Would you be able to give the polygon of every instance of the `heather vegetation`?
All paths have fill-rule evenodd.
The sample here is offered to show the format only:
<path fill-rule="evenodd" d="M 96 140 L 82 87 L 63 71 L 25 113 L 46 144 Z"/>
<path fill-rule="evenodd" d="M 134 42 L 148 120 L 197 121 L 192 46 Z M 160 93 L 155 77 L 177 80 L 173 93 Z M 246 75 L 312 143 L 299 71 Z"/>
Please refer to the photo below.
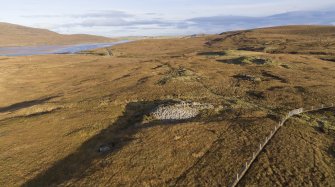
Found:
<path fill-rule="evenodd" d="M 334 27 L 314 26 L 290 26 L 233 32 L 195 37 L 141 40 L 111 47 L 88 51 L 73 55 L 46 55 L 26 57 L 0 57 L 0 167 L 0 186 L 188 186 L 226 186 L 231 183 L 236 174 L 283 117 L 291 110 L 303 107 L 307 108 L 335 102 L 335 65 L 334 61 L 335 47 Z M 334 108 L 299 115 L 288 120 L 260 154 L 239 184 L 241 186 L 331 186 L 335 184 L 334 129 Z"/>

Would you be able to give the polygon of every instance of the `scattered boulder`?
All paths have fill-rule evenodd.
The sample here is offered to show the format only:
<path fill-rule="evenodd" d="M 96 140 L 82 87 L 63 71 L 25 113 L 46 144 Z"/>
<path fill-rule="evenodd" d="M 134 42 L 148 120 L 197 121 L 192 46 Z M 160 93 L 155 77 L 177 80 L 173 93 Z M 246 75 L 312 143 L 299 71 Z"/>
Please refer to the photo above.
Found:
<path fill-rule="evenodd" d="M 111 151 L 112 147 L 113 146 L 107 145 L 101 145 L 99 148 L 98 152 L 102 153 L 106 153 L 110 151 Z"/>

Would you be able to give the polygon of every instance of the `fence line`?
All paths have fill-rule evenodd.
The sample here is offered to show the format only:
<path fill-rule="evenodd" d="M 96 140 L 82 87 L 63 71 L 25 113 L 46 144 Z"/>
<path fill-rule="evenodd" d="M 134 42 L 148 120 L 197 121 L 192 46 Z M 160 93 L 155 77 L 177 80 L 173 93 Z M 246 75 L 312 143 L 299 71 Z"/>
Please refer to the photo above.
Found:
<path fill-rule="evenodd" d="M 270 135 L 265 138 L 265 142 L 260 144 L 259 143 L 259 147 L 256 152 L 253 152 L 253 154 L 250 160 L 245 163 L 241 170 L 238 171 L 236 175 L 232 184 L 228 186 L 235 187 L 236 187 L 238 183 L 239 183 L 251 166 L 256 159 L 263 150 L 268 143 L 274 136 L 277 132 L 284 124 L 288 119 L 295 115 L 298 115 L 302 113 L 308 113 L 306 112 L 316 111 L 329 108 L 333 108 L 334 107 L 334 103 L 333 103 L 329 105 L 323 105 L 323 104 L 319 107 L 315 107 L 313 106 L 309 109 L 307 109 L 301 108 L 290 111 L 279 123 L 277 127 L 277 125 L 275 125 L 274 131 L 271 131 Z"/>

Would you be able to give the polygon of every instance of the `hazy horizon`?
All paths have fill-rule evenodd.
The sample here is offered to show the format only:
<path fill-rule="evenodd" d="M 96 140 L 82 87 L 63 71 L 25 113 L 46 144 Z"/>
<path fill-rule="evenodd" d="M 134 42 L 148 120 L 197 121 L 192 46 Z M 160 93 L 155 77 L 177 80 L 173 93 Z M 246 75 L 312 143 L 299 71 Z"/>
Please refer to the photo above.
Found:
<path fill-rule="evenodd" d="M 159 1 L 148 0 L 137 2 L 127 0 L 120 2 L 110 2 L 106 0 L 90 1 L 82 1 L 76 0 L 69 2 L 62 0 L 55 2 L 47 2 L 39 0 L 14 1 L 2 2 L 4 9 L 0 13 L 0 22 L 5 22 L 27 26 L 47 29 L 64 34 L 91 34 L 111 37 L 126 36 L 152 36 L 175 35 L 184 35 L 202 33 L 210 34 L 231 30 L 246 29 L 258 27 L 297 24 L 310 24 L 335 25 L 335 2 L 328 0 L 317 1 L 313 0 L 305 1 L 301 0 L 293 1 L 285 0 L 278 2 L 270 2 L 263 0 L 249 1 L 245 0 L 231 1 L 225 1 L 213 0 L 209 1 L 199 0 L 194 1 L 188 0 L 180 0 Z"/>

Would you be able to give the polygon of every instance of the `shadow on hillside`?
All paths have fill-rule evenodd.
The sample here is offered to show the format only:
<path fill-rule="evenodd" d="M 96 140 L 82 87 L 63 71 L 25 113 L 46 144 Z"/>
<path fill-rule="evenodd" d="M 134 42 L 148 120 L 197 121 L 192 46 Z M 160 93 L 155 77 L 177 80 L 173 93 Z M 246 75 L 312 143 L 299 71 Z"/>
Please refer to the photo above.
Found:
<path fill-rule="evenodd" d="M 161 104 L 174 103 L 175 101 L 168 100 L 166 101 L 138 102 L 129 103 L 126 107 L 125 112 L 115 122 L 105 129 L 85 142 L 73 153 L 63 159 L 58 161 L 52 166 L 44 172 L 41 173 L 31 180 L 26 182 L 23 186 L 50 186 L 59 185 L 69 180 L 82 178 L 90 172 L 89 169 L 93 161 L 97 160 L 110 154 L 114 154 L 120 150 L 132 140 L 133 135 L 143 128 L 149 128 L 155 126 L 162 125 L 162 122 L 156 121 L 141 125 L 135 125 L 143 121 L 144 116 L 152 111 L 156 107 Z M 102 153 L 98 151 L 101 146 L 108 146 L 112 149 L 106 153 Z"/>
<path fill-rule="evenodd" d="M 242 58 L 238 58 L 236 59 L 231 59 L 219 60 L 215 60 L 218 62 L 227 64 L 238 65 L 246 65 L 246 64 L 243 60 Z"/>
<path fill-rule="evenodd" d="M 226 52 L 222 51 L 224 52 L 201 52 L 197 53 L 197 55 L 204 56 L 225 56 L 226 54 Z"/>
<path fill-rule="evenodd" d="M 36 105 L 41 104 L 55 98 L 60 97 L 58 96 L 52 96 L 48 97 L 29 101 L 26 101 L 18 103 L 5 107 L 0 107 L 0 113 L 7 112 L 11 112 L 24 108 L 30 107 Z"/>
<path fill-rule="evenodd" d="M 237 113 L 232 113 L 232 111 L 225 111 L 228 113 L 221 113 L 216 115 L 200 116 L 192 119 L 184 120 L 166 121 L 154 120 L 143 124 L 144 117 L 151 112 L 155 108 L 160 105 L 167 104 L 173 104 L 178 102 L 171 100 L 158 101 L 134 102 L 127 104 L 124 113 L 113 123 L 99 133 L 83 143 L 76 151 L 64 158 L 56 162 L 49 168 L 45 171 L 40 173 L 34 178 L 26 182 L 23 186 L 58 186 L 72 180 L 79 180 L 87 176 L 105 166 L 105 163 L 98 161 L 103 161 L 105 157 L 115 154 L 134 139 L 134 135 L 143 129 L 168 124 L 169 126 L 192 122 L 197 122 L 201 121 L 207 123 L 217 121 L 222 121 L 222 116 L 231 116 L 229 120 L 236 121 L 236 118 L 240 120 L 242 124 L 249 124 L 256 119 L 264 117 L 240 117 L 243 112 L 242 110 Z M 108 152 L 104 153 L 99 152 L 99 148 L 103 147 L 107 146 L 111 148 Z M 95 161 L 99 162 L 99 165 L 93 164 Z"/>

